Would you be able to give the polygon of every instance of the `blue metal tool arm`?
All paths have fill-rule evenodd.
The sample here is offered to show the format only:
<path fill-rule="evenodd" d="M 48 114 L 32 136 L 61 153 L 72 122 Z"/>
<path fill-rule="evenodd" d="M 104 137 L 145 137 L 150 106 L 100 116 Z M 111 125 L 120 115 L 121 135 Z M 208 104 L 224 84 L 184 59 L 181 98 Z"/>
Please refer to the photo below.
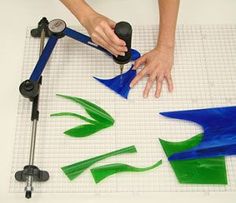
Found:
<path fill-rule="evenodd" d="M 70 28 L 66 27 L 66 28 L 63 33 L 67 36 L 71 38 L 87 45 L 97 49 L 109 55 L 111 55 L 108 51 L 100 46 L 97 45 L 93 43 L 90 37 L 74 30 Z"/>
<path fill-rule="evenodd" d="M 52 52 L 59 38 L 53 35 L 51 36 L 50 36 L 46 45 L 40 57 L 39 58 L 37 63 L 30 77 L 30 80 L 35 82 L 39 80 L 42 73 Z"/>
<path fill-rule="evenodd" d="M 35 82 L 39 80 L 46 65 L 48 61 L 59 38 L 58 36 L 52 35 L 51 35 L 43 51 L 41 56 L 40 56 L 38 61 L 30 77 L 30 80 Z M 74 30 L 70 28 L 66 27 L 63 32 L 63 34 L 78 41 L 103 52 L 109 56 L 112 57 L 112 54 L 110 53 L 105 49 L 93 43 L 90 37 Z M 140 53 L 136 50 L 132 49 L 131 52 L 131 61 L 133 61 L 139 58 L 140 57 Z"/>

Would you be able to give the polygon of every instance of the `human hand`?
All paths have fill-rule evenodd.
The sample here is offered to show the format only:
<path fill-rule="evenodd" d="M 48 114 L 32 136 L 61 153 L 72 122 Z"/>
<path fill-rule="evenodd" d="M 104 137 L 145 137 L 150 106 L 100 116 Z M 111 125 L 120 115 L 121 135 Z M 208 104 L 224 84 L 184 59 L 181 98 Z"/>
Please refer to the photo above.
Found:
<path fill-rule="evenodd" d="M 173 57 L 174 49 L 173 47 L 157 46 L 156 48 L 145 54 L 135 62 L 134 67 L 134 69 L 138 69 L 141 65 L 144 65 L 143 69 L 140 71 L 132 81 L 130 85 L 131 88 L 135 86 L 138 82 L 146 76 L 150 76 L 149 77 L 147 81 L 146 86 L 143 92 L 143 97 L 148 97 L 151 88 L 156 81 L 156 90 L 155 95 L 158 99 L 159 98 L 161 93 L 163 82 L 165 79 L 167 82 L 169 92 L 173 92 L 173 84 L 171 75 L 171 71 L 173 63 L 174 55 Z"/>
<path fill-rule="evenodd" d="M 91 37 L 92 41 L 96 44 L 106 49 L 112 54 L 117 57 L 119 55 L 124 56 L 127 51 L 126 42 L 118 38 L 116 34 L 114 32 L 115 25 L 116 23 L 110 19 L 96 12 L 93 12 L 86 16 L 86 17 L 82 23 L 82 24 L 86 29 Z"/>

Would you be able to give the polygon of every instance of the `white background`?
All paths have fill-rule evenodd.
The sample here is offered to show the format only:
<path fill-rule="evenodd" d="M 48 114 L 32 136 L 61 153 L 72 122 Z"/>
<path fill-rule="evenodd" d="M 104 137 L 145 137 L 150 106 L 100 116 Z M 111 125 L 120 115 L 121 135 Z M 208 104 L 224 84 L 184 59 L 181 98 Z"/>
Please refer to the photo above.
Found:
<path fill-rule="evenodd" d="M 0 154 L 1 158 L 0 175 L 0 198 L 1 202 L 26 202 L 22 194 L 8 194 L 8 188 L 14 137 L 16 122 L 16 113 L 19 93 L 18 88 L 20 81 L 21 67 L 23 60 L 24 43 L 26 28 L 28 26 L 34 26 L 43 15 L 49 19 L 58 18 L 64 19 L 69 25 L 76 25 L 77 21 L 58 0 L 42 0 L 38 1 L 34 0 L 24 0 L 6 1 L 0 0 L 0 22 L 1 28 L 0 37 L 1 41 L 0 56 L 0 65 L 1 69 L 0 80 L 0 91 L 1 95 L 0 104 L 0 119 L 1 133 Z M 47 201 L 56 202 L 70 202 L 74 201 L 85 202 L 121 202 L 155 202 L 159 201 L 164 202 L 185 202 L 189 201 L 194 202 L 236 202 L 236 194 L 197 194 L 157 193 L 159 194 L 135 195 L 132 198 L 119 195 L 110 197 L 108 196 L 86 196 L 63 194 L 38 194 L 30 201 L 39 202 Z M 180 10 L 178 24 L 234 24 L 236 21 L 236 0 L 182 0 Z M 90 3 L 96 10 L 108 16 L 116 21 L 126 20 L 134 24 L 156 24 L 158 21 L 158 10 L 156 0 L 118 0 L 91 0 Z"/>

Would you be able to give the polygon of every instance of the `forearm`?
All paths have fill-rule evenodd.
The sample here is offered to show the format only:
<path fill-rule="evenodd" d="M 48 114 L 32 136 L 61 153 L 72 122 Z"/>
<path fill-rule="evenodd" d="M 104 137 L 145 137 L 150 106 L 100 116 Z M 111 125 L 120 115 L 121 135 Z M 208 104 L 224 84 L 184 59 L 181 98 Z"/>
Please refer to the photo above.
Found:
<path fill-rule="evenodd" d="M 158 0 L 159 4 L 160 19 L 159 26 L 159 34 L 157 44 L 157 46 L 163 46 L 171 48 L 173 48 L 175 43 L 175 34 L 177 19 L 179 7 L 179 4 L 180 0 Z"/>
<path fill-rule="evenodd" d="M 74 15 L 80 22 L 83 26 L 85 19 L 86 21 L 86 17 L 90 15 L 90 14 L 95 12 L 86 2 L 85 0 L 60 0 Z"/>

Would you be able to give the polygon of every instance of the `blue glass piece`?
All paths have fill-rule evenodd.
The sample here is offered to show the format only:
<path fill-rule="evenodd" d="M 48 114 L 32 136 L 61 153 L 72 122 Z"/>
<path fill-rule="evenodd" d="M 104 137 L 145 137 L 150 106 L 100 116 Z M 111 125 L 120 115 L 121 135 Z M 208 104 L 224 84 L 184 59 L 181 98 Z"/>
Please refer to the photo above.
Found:
<path fill-rule="evenodd" d="M 72 29 L 67 27 L 64 31 L 64 34 L 71 38 L 76 40 L 87 45 L 97 49 L 105 53 L 110 56 L 112 56 L 110 52 L 109 52 L 105 49 L 98 45 L 94 44 L 89 36 L 83 34 Z M 140 57 L 140 53 L 137 50 L 131 49 L 131 61 L 134 61 Z"/>
<path fill-rule="evenodd" d="M 52 52 L 58 40 L 58 38 L 56 36 L 52 35 L 48 40 L 48 41 L 37 63 L 30 77 L 30 80 L 34 81 L 38 81 L 47 63 L 48 59 L 49 59 Z"/>
<path fill-rule="evenodd" d="M 132 70 L 133 66 L 132 64 L 132 66 L 127 72 L 117 76 L 111 79 L 100 79 L 96 77 L 94 77 L 95 79 L 109 88 L 127 100 L 128 96 L 130 90 L 130 86 L 129 86 L 131 82 L 136 75 L 136 70 Z"/>
<path fill-rule="evenodd" d="M 129 60 L 133 61 L 138 60 L 136 59 L 140 58 L 141 55 L 140 52 L 134 49 L 131 49 L 131 59 Z"/>
<path fill-rule="evenodd" d="M 161 115 L 172 118 L 190 121 L 201 125 L 204 131 L 204 136 L 202 142 L 197 146 L 189 150 L 180 153 L 176 153 L 169 157 L 169 160 L 182 160 L 198 158 L 206 158 L 223 156 L 232 155 L 236 155 L 236 106 L 229 107 L 225 107 L 204 109 L 194 110 L 181 111 L 171 112 L 166 112 L 160 113 Z"/>

